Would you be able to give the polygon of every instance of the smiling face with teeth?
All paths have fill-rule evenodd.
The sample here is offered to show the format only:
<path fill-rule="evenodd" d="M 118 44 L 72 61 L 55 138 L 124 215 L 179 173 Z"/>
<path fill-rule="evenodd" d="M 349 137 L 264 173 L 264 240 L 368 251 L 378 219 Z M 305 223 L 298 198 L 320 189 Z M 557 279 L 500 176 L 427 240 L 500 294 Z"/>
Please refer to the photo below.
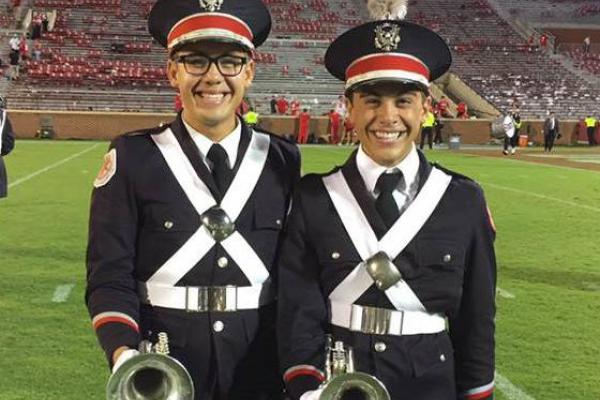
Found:
<path fill-rule="evenodd" d="M 430 99 L 418 86 L 384 81 L 373 84 L 364 85 L 347 94 L 347 103 L 349 117 L 355 128 L 360 142 L 366 154 L 377 163 L 383 166 L 395 166 L 406 157 L 420 131 L 421 125 L 426 115 Z"/>
<path fill-rule="evenodd" d="M 213 63 L 205 74 L 201 76 L 194 76 L 186 72 L 183 64 L 169 59 L 167 67 L 167 72 L 170 83 L 180 94 L 183 106 L 182 116 L 185 122 L 214 141 L 217 142 L 234 130 L 237 120 L 235 113 L 242 100 L 245 93 L 253 81 L 255 70 L 255 65 L 249 54 L 237 45 L 222 42 L 203 41 L 187 45 L 176 51 L 172 56 L 180 56 L 192 54 L 201 54 L 212 58 L 224 55 L 230 55 L 247 58 L 249 61 L 243 66 L 240 74 L 233 77 L 224 77 Z"/>

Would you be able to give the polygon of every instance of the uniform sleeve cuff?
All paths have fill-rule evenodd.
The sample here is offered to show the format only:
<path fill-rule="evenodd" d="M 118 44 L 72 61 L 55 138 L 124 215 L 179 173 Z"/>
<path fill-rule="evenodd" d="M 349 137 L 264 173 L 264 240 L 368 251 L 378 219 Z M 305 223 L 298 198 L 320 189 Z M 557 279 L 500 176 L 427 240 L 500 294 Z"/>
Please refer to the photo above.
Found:
<path fill-rule="evenodd" d="M 306 391 L 317 389 L 325 379 L 325 376 L 321 370 L 309 365 L 300 365 L 289 368 L 284 374 L 284 379 L 288 393 L 293 400 L 298 400 Z"/>
<path fill-rule="evenodd" d="M 460 396 L 460 400 L 492 400 L 494 397 L 494 386 L 495 388 L 494 382 L 489 383 L 489 384 L 475 388 L 470 389 L 466 391 Z"/>
<path fill-rule="evenodd" d="M 112 368 L 112 356 L 115 350 L 122 346 L 126 346 L 135 349 L 137 348 L 140 341 L 140 336 L 138 331 L 127 324 L 113 323 L 109 323 L 101 326 L 96 329 L 96 333 L 100 344 L 104 351 L 110 367 Z"/>

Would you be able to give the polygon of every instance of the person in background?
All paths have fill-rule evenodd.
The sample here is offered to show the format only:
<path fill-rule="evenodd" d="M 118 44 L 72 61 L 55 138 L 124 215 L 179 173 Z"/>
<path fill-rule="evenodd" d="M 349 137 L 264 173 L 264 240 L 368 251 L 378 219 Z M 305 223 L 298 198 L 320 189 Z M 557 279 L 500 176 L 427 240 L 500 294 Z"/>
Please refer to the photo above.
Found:
<path fill-rule="evenodd" d="M 590 36 L 586 36 L 583 41 L 583 53 L 585 54 L 589 54 L 590 52 L 591 44 L 591 40 Z"/>
<path fill-rule="evenodd" d="M 443 143 L 442 132 L 444 125 L 437 115 L 434 113 L 435 120 L 434 125 L 434 133 L 435 133 L 433 141 L 434 145 L 438 146 L 442 144 Z"/>
<path fill-rule="evenodd" d="M 507 112 L 504 117 L 502 121 L 502 126 L 504 131 L 503 152 L 504 155 L 515 154 L 515 149 L 512 145 L 515 134 L 515 128 L 514 121 L 512 117 L 511 113 Z"/>
<path fill-rule="evenodd" d="M 277 101 L 277 111 L 279 115 L 286 115 L 289 108 L 289 103 L 285 96 L 281 95 Z"/>
<path fill-rule="evenodd" d="M 298 116 L 298 127 L 297 144 L 306 144 L 308 141 L 310 127 L 310 123 L 311 117 L 308 109 L 304 108 Z"/>
<path fill-rule="evenodd" d="M 290 103 L 290 115 L 294 117 L 296 117 L 299 115 L 300 111 L 300 101 L 296 98 L 298 97 L 293 97 L 291 102 Z"/>
<path fill-rule="evenodd" d="M 433 130 L 435 125 L 436 119 L 434 113 L 429 109 L 428 109 L 424 120 L 422 124 L 421 137 L 419 148 L 420 150 L 424 150 L 423 149 L 426 137 L 427 139 L 429 149 L 432 149 L 433 135 Z"/>
<path fill-rule="evenodd" d="M 3 157 L 9 154 L 14 149 L 15 143 L 15 134 L 14 132 L 6 110 L 6 103 L 4 98 L 0 96 L 0 198 L 6 197 L 8 192 L 8 181 L 6 169 L 4 164 Z"/>
<path fill-rule="evenodd" d="M 334 110 L 336 109 L 331 109 L 327 115 L 329 120 L 328 128 L 329 132 L 329 144 L 338 144 L 340 140 L 339 136 L 340 124 L 340 119 L 341 117 L 339 113 Z"/>
<path fill-rule="evenodd" d="M 544 139 L 544 152 L 551 152 L 554 146 L 555 139 L 560 135 L 560 122 L 556 117 L 554 112 L 550 112 L 547 118 L 545 119 L 543 127 Z"/>
<path fill-rule="evenodd" d="M 515 131 L 510 144 L 511 145 L 514 150 L 518 147 L 520 134 L 522 125 L 522 122 L 519 108 L 515 108 L 512 112 L 511 115 L 513 120 Z"/>
<path fill-rule="evenodd" d="M 593 116 L 592 115 L 588 115 L 584 120 L 587 130 L 588 142 L 589 146 L 596 146 L 597 144 L 595 136 L 595 131 L 597 123 L 597 119 Z"/>
<path fill-rule="evenodd" d="M 457 105 L 457 118 L 460 119 L 467 119 L 469 118 L 468 107 L 466 103 L 462 101 Z"/>
<path fill-rule="evenodd" d="M 344 120 L 344 127 L 343 134 L 338 145 L 351 145 L 353 144 L 355 139 L 354 136 L 354 126 L 351 120 L 351 119 L 346 116 Z"/>
<path fill-rule="evenodd" d="M 250 107 L 248 111 L 243 116 L 244 120 L 249 127 L 253 128 L 257 126 L 259 122 L 259 113 L 255 111 L 253 107 Z"/>

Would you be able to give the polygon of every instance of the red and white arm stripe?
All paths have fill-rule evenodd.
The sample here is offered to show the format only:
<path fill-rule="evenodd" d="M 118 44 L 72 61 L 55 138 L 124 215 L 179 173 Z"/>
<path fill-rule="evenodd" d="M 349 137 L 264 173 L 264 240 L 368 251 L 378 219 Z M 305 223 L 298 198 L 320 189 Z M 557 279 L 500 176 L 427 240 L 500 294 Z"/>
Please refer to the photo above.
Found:
<path fill-rule="evenodd" d="M 321 382 L 325 381 L 325 376 L 323 372 L 313 366 L 309 365 L 296 365 L 298 366 L 291 367 L 285 371 L 283 378 L 286 383 L 299 376 L 311 375 L 316 378 Z"/>
<path fill-rule="evenodd" d="M 494 391 L 494 380 L 492 382 L 486 385 L 471 389 L 463 393 L 462 398 L 466 400 L 477 400 L 484 399 L 492 395 Z"/>
<path fill-rule="evenodd" d="M 107 323 L 115 322 L 125 324 L 129 326 L 138 332 L 139 332 L 139 327 L 137 323 L 133 318 L 126 314 L 118 312 L 104 312 L 97 315 L 92 319 L 92 323 L 95 330 L 99 329 L 102 326 Z"/>

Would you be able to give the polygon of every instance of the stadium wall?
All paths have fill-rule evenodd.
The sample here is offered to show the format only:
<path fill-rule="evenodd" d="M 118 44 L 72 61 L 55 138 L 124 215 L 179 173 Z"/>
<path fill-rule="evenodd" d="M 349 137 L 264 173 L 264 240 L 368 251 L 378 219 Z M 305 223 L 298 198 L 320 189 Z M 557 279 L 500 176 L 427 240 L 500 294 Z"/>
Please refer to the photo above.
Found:
<path fill-rule="evenodd" d="M 58 139 L 105 140 L 109 140 L 122 133 L 157 126 L 162 123 L 167 123 L 174 118 L 176 114 L 167 113 L 163 114 L 151 113 L 123 113 L 47 111 L 9 110 L 9 116 L 13 125 L 18 138 L 35 138 L 38 131 L 42 125 L 52 125 Z M 479 119 L 477 120 L 444 120 L 443 136 L 445 142 L 452 135 L 460 135 L 462 144 L 482 144 L 489 143 L 491 139 L 491 120 Z M 294 136 L 297 129 L 297 119 L 290 116 L 266 116 L 261 119 L 261 127 L 266 130 L 281 135 L 290 135 Z M 562 121 L 561 126 L 562 138 L 556 143 L 560 144 L 569 144 L 577 141 L 577 121 Z M 544 121 L 536 120 L 523 122 L 522 133 L 530 132 L 530 141 L 537 143 L 543 143 L 542 125 Z M 328 129 L 328 117 L 314 117 L 311 121 L 311 132 L 315 133 L 320 137 L 326 138 Z"/>

